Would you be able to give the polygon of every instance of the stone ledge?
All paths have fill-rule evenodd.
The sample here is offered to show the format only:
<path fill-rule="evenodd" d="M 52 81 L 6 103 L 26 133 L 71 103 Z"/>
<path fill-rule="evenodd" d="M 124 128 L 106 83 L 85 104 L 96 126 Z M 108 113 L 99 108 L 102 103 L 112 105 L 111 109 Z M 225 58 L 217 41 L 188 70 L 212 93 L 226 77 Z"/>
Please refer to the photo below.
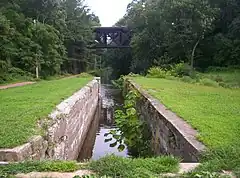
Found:
<path fill-rule="evenodd" d="M 25 159 L 32 160 L 32 159 L 39 160 L 45 157 L 45 152 L 47 149 L 47 141 L 44 140 L 43 137 L 39 136 L 35 136 L 27 143 L 23 145 L 10 149 L 0 149 L 0 160 L 4 162 L 13 162 L 27 160 Z"/>
<path fill-rule="evenodd" d="M 160 139 L 162 144 L 168 141 L 167 135 L 164 139 L 164 134 L 167 132 L 172 132 L 174 137 L 178 143 L 178 148 L 172 149 L 166 148 L 169 147 L 165 145 L 165 151 L 164 153 L 168 154 L 172 154 L 176 156 L 180 156 L 184 159 L 186 153 L 188 154 L 185 160 L 188 162 L 198 162 L 199 156 L 206 149 L 205 145 L 198 141 L 197 138 L 198 132 L 191 127 L 188 123 L 171 111 L 158 100 L 153 97 L 144 90 L 137 84 L 131 80 L 127 80 L 127 89 L 135 89 L 140 93 L 143 98 L 142 104 L 146 105 L 148 114 L 145 107 L 144 115 L 150 117 L 156 116 L 150 122 L 154 120 L 158 123 L 158 118 L 165 126 L 158 126 L 161 127 L 155 130 L 159 131 L 162 137 Z M 158 127 L 154 122 L 153 127 Z M 157 146 L 160 147 L 162 146 Z"/>

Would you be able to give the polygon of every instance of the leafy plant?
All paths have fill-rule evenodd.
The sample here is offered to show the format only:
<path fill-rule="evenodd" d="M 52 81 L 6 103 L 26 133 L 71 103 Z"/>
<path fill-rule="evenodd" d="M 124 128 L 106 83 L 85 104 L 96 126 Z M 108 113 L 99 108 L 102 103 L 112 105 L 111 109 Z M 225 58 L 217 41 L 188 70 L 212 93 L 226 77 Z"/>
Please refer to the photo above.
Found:
<path fill-rule="evenodd" d="M 163 69 L 160 67 L 153 67 L 149 69 L 148 72 L 147 77 L 160 78 L 167 78 L 165 77 L 170 76 L 170 73 L 164 69 Z"/>
<path fill-rule="evenodd" d="M 139 119 L 139 115 L 137 112 L 136 108 L 136 104 L 138 96 L 137 92 L 133 91 L 129 91 L 125 97 L 124 106 L 123 105 L 123 110 L 116 110 L 115 113 L 115 121 L 118 128 L 119 129 L 112 130 L 108 133 L 105 134 L 106 137 L 110 135 L 112 137 L 110 138 L 106 138 L 105 141 L 108 142 L 115 141 L 109 145 L 112 147 L 114 147 L 118 145 L 118 150 L 122 152 L 125 148 L 125 144 L 127 145 L 130 152 L 135 156 L 145 156 L 151 154 L 150 143 L 150 132 L 148 132 L 147 126 L 145 122 Z"/>
<path fill-rule="evenodd" d="M 180 63 L 179 63 L 172 66 L 171 71 L 171 75 L 178 77 L 189 76 L 191 76 L 193 72 L 192 68 L 191 67 L 191 66 L 186 63 L 182 63 L 184 62 Z"/>
<path fill-rule="evenodd" d="M 122 75 L 119 79 L 115 80 L 112 80 L 112 84 L 116 87 L 120 89 L 123 89 L 124 83 L 124 76 Z"/>

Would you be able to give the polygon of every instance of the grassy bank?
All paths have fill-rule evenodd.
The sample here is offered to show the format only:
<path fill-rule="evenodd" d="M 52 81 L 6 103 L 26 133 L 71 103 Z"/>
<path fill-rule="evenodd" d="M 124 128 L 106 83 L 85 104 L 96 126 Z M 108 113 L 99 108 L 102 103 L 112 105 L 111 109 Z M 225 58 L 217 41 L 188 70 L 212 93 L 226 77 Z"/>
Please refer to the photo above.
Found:
<path fill-rule="evenodd" d="M 30 137 L 35 134 L 39 134 L 36 128 L 37 122 L 38 120 L 47 116 L 55 107 L 59 103 L 64 99 L 68 97 L 86 84 L 92 79 L 91 77 L 83 78 L 73 77 L 75 78 L 66 78 L 58 80 L 46 81 L 42 81 L 38 83 L 31 85 L 15 88 L 4 90 L 0 90 L 0 118 L 1 122 L 0 137 L 0 148 L 10 148 L 27 142 Z"/>
<path fill-rule="evenodd" d="M 108 176 L 113 177 L 140 178 L 155 177 L 159 177 L 159 174 L 171 172 L 172 173 L 178 172 L 179 166 L 179 160 L 176 159 L 172 157 L 165 156 L 153 158 L 135 158 L 135 159 L 119 157 L 111 155 L 102 158 L 96 161 L 94 161 L 89 164 L 89 168 L 97 173 L 101 176 L 107 175 Z"/>
<path fill-rule="evenodd" d="M 133 79 L 151 94 L 158 99 L 170 109 L 175 112 L 200 132 L 199 139 L 204 142 L 207 146 L 212 147 L 227 146 L 227 145 L 239 142 L 240 132 L 240 89 L 231 89 L 217 88 L 191 84 L 185 83 L 178 81 L 162 79 L 144 78 L 139 77 Z"/>
<path fill-rule="evenodd" d="M 240 168 L 240 126 L 240 89 L 228 89 L 220 87 L 211 87 L 181 82 L 181 81 L 152 78 L 136 77 L 132 79 L 139 84 L 153 96 L 158 99 L 171 110 L 188 122 L 194 128 L 198 130 L 199 134 L 198 139 L 210 148 L 210 150 L 202 160 L 205 163 L 200 170 L 218 171 L 224 169 L 236 169 Z"/>
<path fill-rule="evenodd" d="M 113 178 L 118 177 L 134 178 L 159 177 L 159 174 L 164 173 L 170 172 L 174 173 L 179 171 L 179 160 L 172 157 L 162 156 L 164 157 L 150 158 L 145 158 L 147 159 L 139 158 L 133 159 L 129 158 L 125 158 L 112 155 L 109 155 L 98 160 L 85 163 L 86 164 L 77 164 L 77 162 L 71 161 L 30 161 L 19 163 L 14 163 L 4 166 L 0 166 L 0 177 L 4 175 L 7 177 L 7 175 L 14 175 L 19 173 L 40 172 L 73 172 L 77 170 L 85 169 L 92 170 L 97 175 L 94 177 L 108 176 Z"/>

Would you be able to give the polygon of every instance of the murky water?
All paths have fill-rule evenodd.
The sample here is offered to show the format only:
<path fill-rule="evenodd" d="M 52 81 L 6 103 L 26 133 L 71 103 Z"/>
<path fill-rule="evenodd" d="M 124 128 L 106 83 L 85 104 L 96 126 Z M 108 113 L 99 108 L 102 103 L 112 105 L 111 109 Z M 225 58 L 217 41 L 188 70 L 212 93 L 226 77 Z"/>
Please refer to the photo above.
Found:
<path fill-rule="evenodd" d="M 79 161 L 87 159 L 91 159 L 95 160 L 105 156 L 108 154 L 114 154 L 119 156 L 128 157 L 128 153 L 127 146 L 126 147 L 122 152 L 118 151 L 118 145 L 114 147 L 110 147 L 109 145 L 114 142 L 114 140 L 106 143 L 105 141 L 108 137 L 103 136 L 105 135 L 105 134 L 110 132 L 110 130 L 116 129 L 116 127 L 114 123 L 114 111 L 122 106 L 123 102 L 123 98 L 121 96 L 121 92 L 120 90 L 113 87 L 112 85 L 103 84 L 102 83 L 100 92 L 102 101 L 96 113 L 91 125 L 85 141 L 81 151 L 78 159 Z"/>

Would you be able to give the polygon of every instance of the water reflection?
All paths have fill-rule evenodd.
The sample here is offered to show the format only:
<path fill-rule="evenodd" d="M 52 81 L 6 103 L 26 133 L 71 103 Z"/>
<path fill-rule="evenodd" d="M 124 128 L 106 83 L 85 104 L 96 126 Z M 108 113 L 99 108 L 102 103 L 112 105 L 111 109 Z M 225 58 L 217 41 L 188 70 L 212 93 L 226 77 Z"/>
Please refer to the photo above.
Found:
<path fill-rule="evenodd" d="M 110 143 L 115 143 L 115 139 L 110 142 L 106 143 L 105 140 L 107 137 L 103 136 L 112 130 L 116 129 L 116 126 L 114 124 L 114 111 L 122 106 L 123 102 L 123 98 L 121 96 L 121 91 L 117 89 L 116 89 L 111 85 L 102 85 L 101 88 L 100 92 L 101 98 L 101 104 L 99 108 L 97 110 L 94 118 L 91 124 L 90 128 L 83 146 L 81 151 L 80 152 L 78 160 L 80 161 L 88 159 L 92 159 L 95 160 L 105 156 L 108 154 L 114 154 L 119 156 L 128 157 L 128 151 L 126 146 L 124 150 L 120 152 L 119 153 L 118 146 L 118 145 L 114 147 L 109 147 Z"/>

